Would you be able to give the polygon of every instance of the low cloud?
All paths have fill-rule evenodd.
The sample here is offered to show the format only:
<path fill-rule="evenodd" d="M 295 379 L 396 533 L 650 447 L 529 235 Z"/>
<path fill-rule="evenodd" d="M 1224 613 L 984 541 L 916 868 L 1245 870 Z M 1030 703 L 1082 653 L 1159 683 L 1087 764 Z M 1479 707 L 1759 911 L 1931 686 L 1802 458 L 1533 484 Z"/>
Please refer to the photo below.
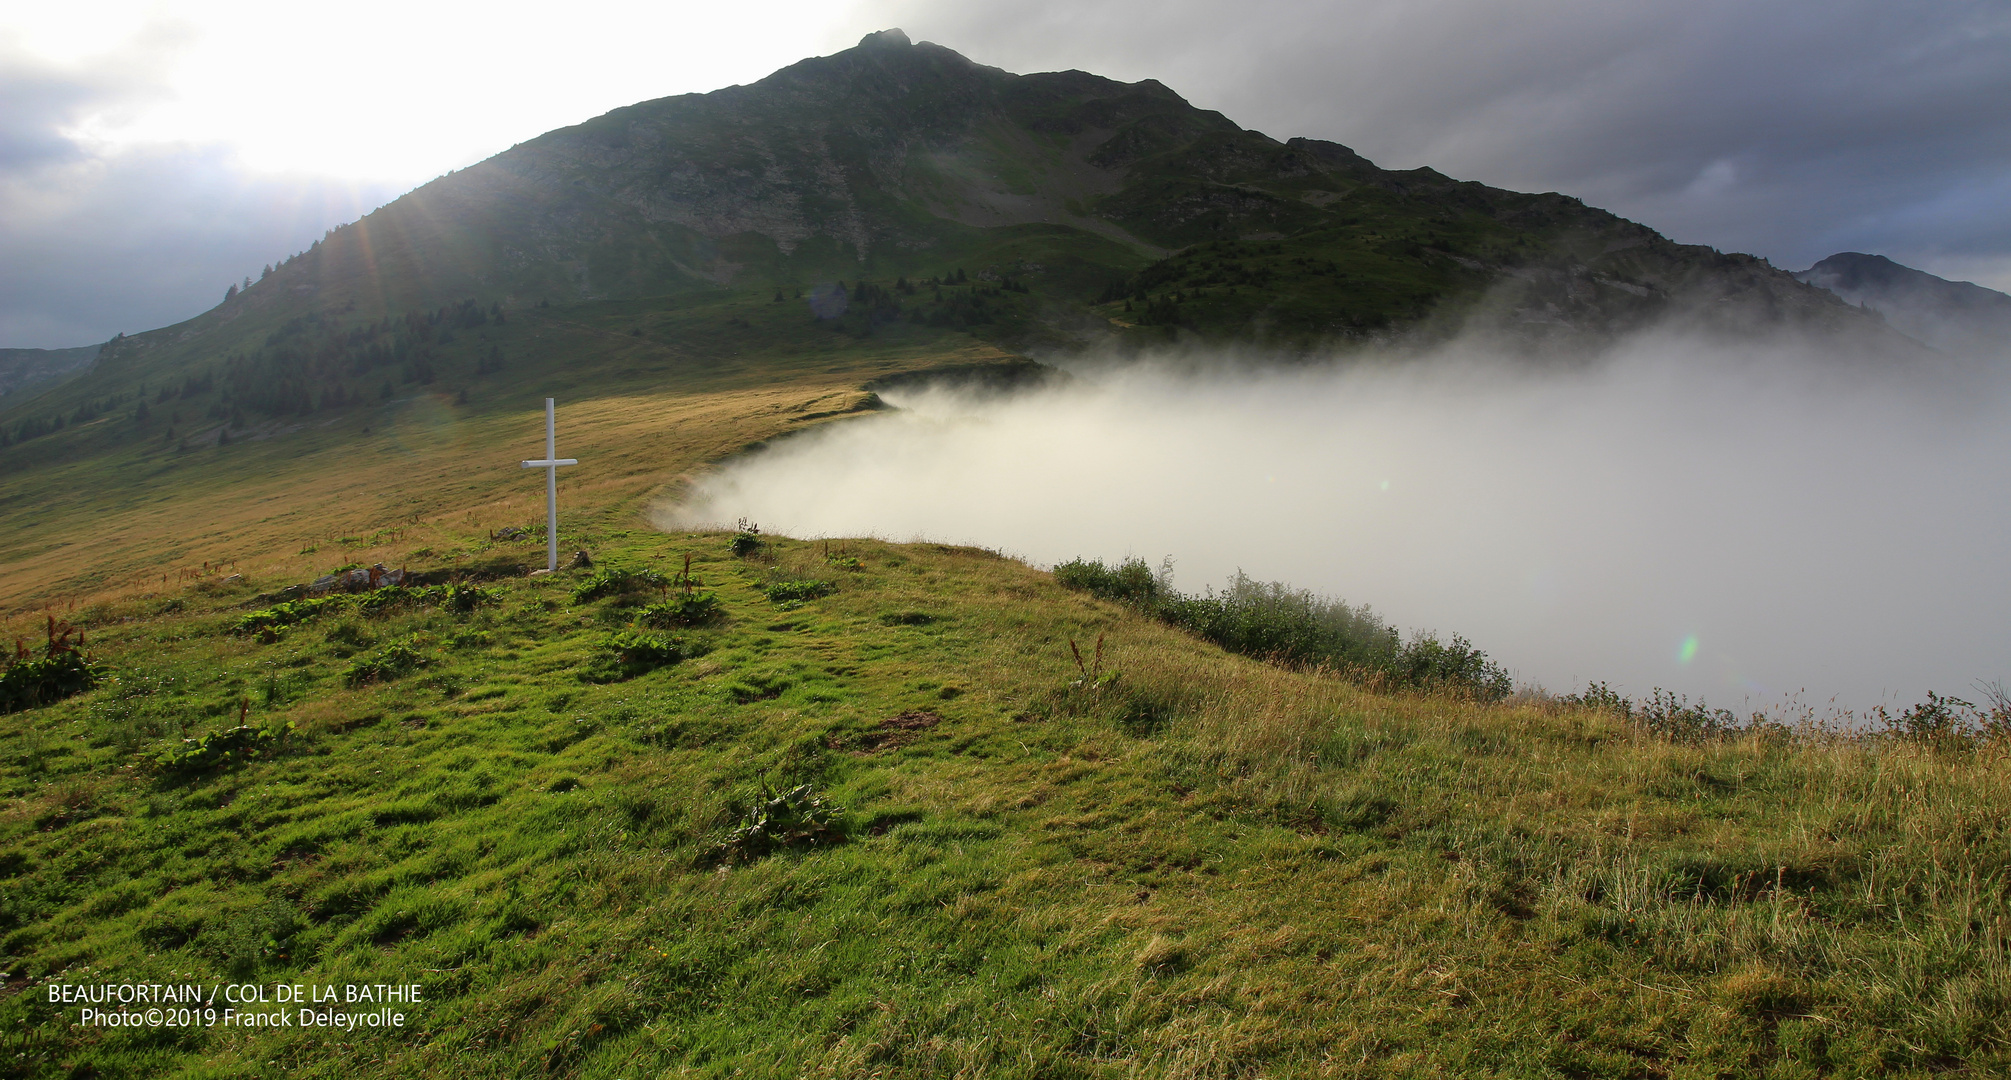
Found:
<path fill-rule="evenodd" d="M 1196 592 L 1241 570 L 1372 606 L 1397 627 L 1463 634 L 1529 681 L 1563 692 L 1598 678 L 1638 696 L 1659 685 L 1728 706 L 1775 707 L 1791 694 L 1812 705 L 1906 703 L 2011 676 L 2011 584 L 2001 542 L 2011 518 L 2011 383 L 2004 370 L 1877 370 L 1790 346 L 1731 347 L 1651 336 L 1582 369 L 1531 373 L 1472 348 L 1420 362 L 1260 369 L 1165 361 L 1093 368 L 1077 386 L 996 400 L 923 392 L 895 399 L 903 411 L 808 432 L 709 474 L 665 523 L 729 522 L 743 516 L 791 535 L 913 537 L 982 544 L 1047 564 L 1077 556 L 1173 558 L 1179 587 Z"/>

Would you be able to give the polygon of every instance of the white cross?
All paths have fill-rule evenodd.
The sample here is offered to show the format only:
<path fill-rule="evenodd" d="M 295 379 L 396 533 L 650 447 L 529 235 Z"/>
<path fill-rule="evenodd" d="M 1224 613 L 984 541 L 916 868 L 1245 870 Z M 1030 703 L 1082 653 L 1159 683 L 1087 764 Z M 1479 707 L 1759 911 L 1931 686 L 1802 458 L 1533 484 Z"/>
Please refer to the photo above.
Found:
<path fill-rule="evenodd" d="M 549 570 L 556 571 L 558 563 L 557 513 L 556 504 L 556 467 L 579 464 L 577 459 L 561 459 L 556 457 L 555 444 L 555 399 L 546 398 L 547 428 L 546 456 L 544 460 L 526 460 L 521 463 L 523 468 L 544 468 L 547 472 Z"/>

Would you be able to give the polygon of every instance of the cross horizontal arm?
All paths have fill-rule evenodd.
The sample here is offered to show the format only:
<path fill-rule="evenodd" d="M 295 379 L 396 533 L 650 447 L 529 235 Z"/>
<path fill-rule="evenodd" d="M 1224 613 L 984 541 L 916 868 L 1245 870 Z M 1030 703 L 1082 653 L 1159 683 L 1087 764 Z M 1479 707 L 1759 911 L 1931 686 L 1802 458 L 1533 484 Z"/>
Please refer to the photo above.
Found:
<path fill-rule="evenodd" d="M 578 459 L 552 459 L 535 461 L 526 460 L 521 462 L 522 468 L 541 468 L 574 465 L 578 464 Z"/>

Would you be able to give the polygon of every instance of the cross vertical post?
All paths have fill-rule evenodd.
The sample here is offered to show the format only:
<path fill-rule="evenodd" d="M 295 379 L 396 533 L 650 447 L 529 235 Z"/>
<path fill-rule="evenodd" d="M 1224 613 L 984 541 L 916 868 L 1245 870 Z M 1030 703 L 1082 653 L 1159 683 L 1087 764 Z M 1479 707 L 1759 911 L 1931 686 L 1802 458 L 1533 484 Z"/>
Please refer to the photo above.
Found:
<path fill-rule="evenodd" d="M 578 464 L 577 459 L 560 459 L 556 457 L 555 440 L 555 400 L 548 397 L 545 401 L 547 425 L 546 454 L 544 460 L 526 460 L 521 463 L 523 468 L 544 468 L 547 472 L 548 526 L 548 571 L 556 571 L 558 564 L 557 513 L 556 504 L 556 471 L 558 467 Z"/>

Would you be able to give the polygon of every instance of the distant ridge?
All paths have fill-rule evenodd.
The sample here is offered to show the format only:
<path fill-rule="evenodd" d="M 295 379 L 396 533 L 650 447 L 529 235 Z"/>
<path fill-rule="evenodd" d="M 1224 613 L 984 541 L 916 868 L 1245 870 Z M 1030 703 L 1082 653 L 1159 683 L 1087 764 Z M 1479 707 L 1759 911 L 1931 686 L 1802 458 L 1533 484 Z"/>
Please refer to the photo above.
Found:
<path fill-rule="evenodd" d="M 83 373 L 101 352 L 103 344 L 62 349 L 0 348 L 0 399 L 32 391 L 42 390 Z"/>
<path fill-rule="evenodd" d="M 2011 295 L 1963 281 L 1951 281 L 1898 263 L 1884 256 L 1842 251 L 1795 275 L 1799 280 L 1824 288 L 1853 304 L 1861 304 L 1883 316 L 1891 327 L 1925 344 L 1956 354 L 2011 354 Z"/>

